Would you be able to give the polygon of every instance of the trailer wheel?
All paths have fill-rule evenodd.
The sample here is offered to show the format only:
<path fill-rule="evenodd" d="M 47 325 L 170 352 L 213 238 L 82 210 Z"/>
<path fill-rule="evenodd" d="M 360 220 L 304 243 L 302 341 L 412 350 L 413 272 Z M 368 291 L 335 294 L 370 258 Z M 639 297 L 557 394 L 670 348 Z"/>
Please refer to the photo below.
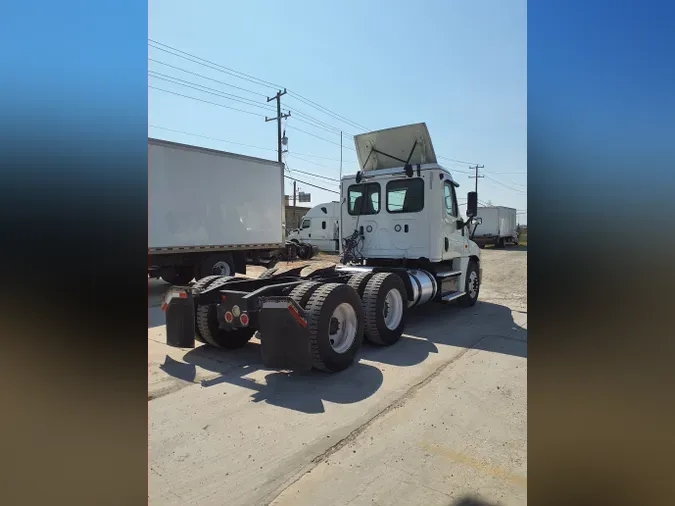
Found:
<path fill-rule="evenodd" d="M 314 368 L 330 372 L 339 372 L 349 367 L 354 361 L 357 352 L 361 345 L 364 326 L 363 312 L 358 294 L 353 288 L 344 284 L 331 283 L 323 284 L 312 294 L 306 305 L 307 320 Z"/>
<path fill-rule="evenodd" d="M 367 283 L 362 297 L 365 320 L 365 336 L 371 343 L 388 346 L 397 342 L 402 335 L 406 322 L 408 304 L 407 293 L 402 279 L 394 273 L 378 273 L 373 275 Z"/>
<path fill-rule="evenodd" d="M 235 349 L 243 347 L 250 339 L 256 330 L 252 328 L 244 328 L 227 331 L 219 328 L 216 305 L 198 305 L 196 314 L 197 326 L 199 333 L 206 343 L 216 347 L 227 349 Z"/>
<path fill-rule="evenodd" d="M 229 253 L 221 253 L 219 254 L 211 255 L 205 258 L 200 264 L 199 269 L 200 276 L 218 275 L 223 276 L 234 276 L 235 272 L 235 266 L 233 256 Z"/>
<path fill-rule="evenodd" d="M 306 282 L 308 283 L 303 283 L 294 288 L 289 295 L 300 307 L 304 309 L 309 299 L 318 288 L 323 285 L 323 283 L 317 282 Z"/>
<path fill-rule="evenodd" d="M 350 278 L 347 284 L 356 290 L 359 296 L 359 297 L 363 298 L 363 294 L 367 283 L 374 274 L 370 272 L 362 272 L 354 275 Z"/>
<path fill-rule="evenodd" d="M 192 287 L 193 292 L 196 296 L 203 290 L 208 287 L 217 280 L 223 277 L 219 275 L 212 275 L 199 279 Z M 195 325 L 195 339 L 202 343 L 206 343 L 205 339 L 201 335 L 198 325 Z"/>
<path fill-rule="evenodd" d="M 458 304 L 463 307 L 469 307 L 474 305 L 478 298 L 480 286 L 478 267 L 475 261 L 471 260 L 468 265 L 465 283 L 465 295 L 458 299 Z"/>

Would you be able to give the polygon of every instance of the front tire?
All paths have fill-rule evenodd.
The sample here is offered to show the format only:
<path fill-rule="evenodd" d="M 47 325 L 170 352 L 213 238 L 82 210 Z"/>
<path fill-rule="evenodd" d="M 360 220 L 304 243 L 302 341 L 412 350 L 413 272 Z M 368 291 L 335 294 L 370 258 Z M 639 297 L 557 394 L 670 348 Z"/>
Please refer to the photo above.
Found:
<path fill-rule="evenodd" d="M 361 337 L 364 329 L 364 318 L 360 300 L 355 290 L 348 285 L 333 283 L 329 283 L 321 286 L 313 293 L 306 304 L 307 322 L 314 368 L 329 372 L 338 372 L 347 368 L 354 362 L 356 354 L 362 343 Z"/>
<path fill-rule="evenodd" d="M 468 265 L 465 281 L 465 295 L 458 299 L 458 304 L 463 307 L 470 307 L 474 305 L 478 298 L 480 287 L 480 282 L 478 266 L 474 260 L 471 260 Z"/>
<path fill-rule="evenodd" d="M 377 273 L 372 276 L 366 285 L 362 299 L 365 321 L 365 335 L 368 340 L 375 344 L 387 346 L 395 344 L 400 338 L 406 325 L 408 304 L 407 294 L 404 283 L 398 275 L 391 273 Z"/>

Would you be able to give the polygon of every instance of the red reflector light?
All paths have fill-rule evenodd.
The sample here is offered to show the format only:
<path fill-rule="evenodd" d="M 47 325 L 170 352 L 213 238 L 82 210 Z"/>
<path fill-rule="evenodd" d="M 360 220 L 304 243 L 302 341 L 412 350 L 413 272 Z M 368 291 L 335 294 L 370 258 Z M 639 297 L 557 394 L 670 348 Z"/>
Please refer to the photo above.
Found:
<path fill-rule="evenodd" d="M 242 313 L 240 317 L 240 323 L 245 326 L 247 326 L 249 322 L 249 318 L 247 314 L 246 313 Z"/>
<path fill-rule="evenodd" d="M 161 309 L 163 311 L 165 311 L 167 309 L 168 305 L 169 304 L 166 303 L 162 304 Z"/>
<path fill-rule="evenodd" d="M 226 300 L 226 296 L 225 295 L 221 295 L 221 301 L 225 301 Z"/>
<path fill-rule="evenodd" d="M 291 304 L 290 305 L 289 303 L 288 308 L 289 311 L 296 320 L 301 326 L 305 327 L 307 326 L 307 322 L 303 319 Z"/>
<path fill-rule="evenodd" d="M 179 294 L 179 298 L 183 298 L 183 299 L 187 298 L 187 293 L 185 292 L 180 292 Z"/>
<path fill-rule="evenodd" d="M 227 323 L 231 323 L 233 319 L 233 317 L 232 313 L 228 311 L 228 312 L 225 313 L 225 320 Z"/>

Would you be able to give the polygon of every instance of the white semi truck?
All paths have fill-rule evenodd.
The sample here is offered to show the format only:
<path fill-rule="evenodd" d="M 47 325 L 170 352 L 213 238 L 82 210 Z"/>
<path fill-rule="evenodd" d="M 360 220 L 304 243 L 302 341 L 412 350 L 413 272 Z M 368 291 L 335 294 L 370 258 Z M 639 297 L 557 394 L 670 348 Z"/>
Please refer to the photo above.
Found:
<path fill-rule="evenodd" d="M 317 205 L 310 209 L 302 219 L 299 228 L 290 232 L 288 236 L 288 241 L 293 241 L 304 242 L 316 246 L 320 251 L 336 253 L 340 251 L 339 225 L 340 215 L 340 202 L 330 202 Z"/>
<path fill-rule="evenodd" d="M 476 222 L 472 234 L 472 240 L 482 247 L 488 244 L 493 244 L 495 247 L 502 248 L 509 244 L 518 244 L 518 236 L 516 218 L 516 209 L 502 206 L 490 206 L 488 207 L 478 207 L 477 211 Z"/>
<path fill-rule="evenodd" d="M 341 371 L 353 363 L 364 338 L 379 345 L 387 346 L 396 343 L 404 332 L 409 308 L 427 303 L 455 301 L 462 306 L 472 306 L 478 300 L 481 278 L 480 248 L 468 237 L 477 209 L 477 194 L 468 192 L 467 221 L 460 216 L 455 190 L 459 185 L 448 170 L 438 164 L 426 125 L 421 123 L 358 135 L 354 138 L 361 171 L 343 178 L 340 204 L 342 252 L 341 264 L 318 263 L 284 268 L 277 266 L 267 270 L 257 280 L 215 275 L 203 278 L 191 287 L 173 287 L 166 296 L 167 344 L 178 347 L 194 347 L 195 339 L 216 347 L 235 348 L 242 346 L 257 332 L 261 343 L 263 363 L 268 367 L 291 369 L 319 369 L 331 372 Z"/>
<path fill-rule="evenodd" d="M 246 262 L 265 264 L 275 261 L 285 243 L 283 165 L 277 162 L 220 151 L 149 138 L 148 143 L 149 196 L 148 251 L 148 272 L 151 277 L 160 277 L 170 283 L 184 285 L 192 280 L 215 274 L 227 276 L 246 272 Z"/>

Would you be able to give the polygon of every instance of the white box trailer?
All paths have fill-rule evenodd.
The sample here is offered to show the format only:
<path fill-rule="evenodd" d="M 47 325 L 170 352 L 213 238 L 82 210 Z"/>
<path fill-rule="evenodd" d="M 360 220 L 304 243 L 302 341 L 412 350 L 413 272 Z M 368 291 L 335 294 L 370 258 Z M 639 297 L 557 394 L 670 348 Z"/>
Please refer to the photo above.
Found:
<path fill-rule="evenodd" d="M 211 274 L 232 275 L 236 272 L 245 273 L 247 261 L 264 264 L 273 259 L 285 241 L 285 224 L 283 178 L 283 165 L 277 162 L 210 149 L 148 138 L 149 200 L 148 250 L 149 258 L 149 274 L 175 284 L 184 284 L 195 278 L 199 279 Z"/>
<path fill-rule="evenodd" d="M 488 244 L 493 244 L 497 247 L 503 247 L 507 244 L 518 244 L 518 238 L 516 218 L 516 209 L 502 206 L 492 206 L 488 207 L 478 207 L 477 222 L 479 223 L 474 227 L 472 239 L 480 246 L 484 246 Z"/>

